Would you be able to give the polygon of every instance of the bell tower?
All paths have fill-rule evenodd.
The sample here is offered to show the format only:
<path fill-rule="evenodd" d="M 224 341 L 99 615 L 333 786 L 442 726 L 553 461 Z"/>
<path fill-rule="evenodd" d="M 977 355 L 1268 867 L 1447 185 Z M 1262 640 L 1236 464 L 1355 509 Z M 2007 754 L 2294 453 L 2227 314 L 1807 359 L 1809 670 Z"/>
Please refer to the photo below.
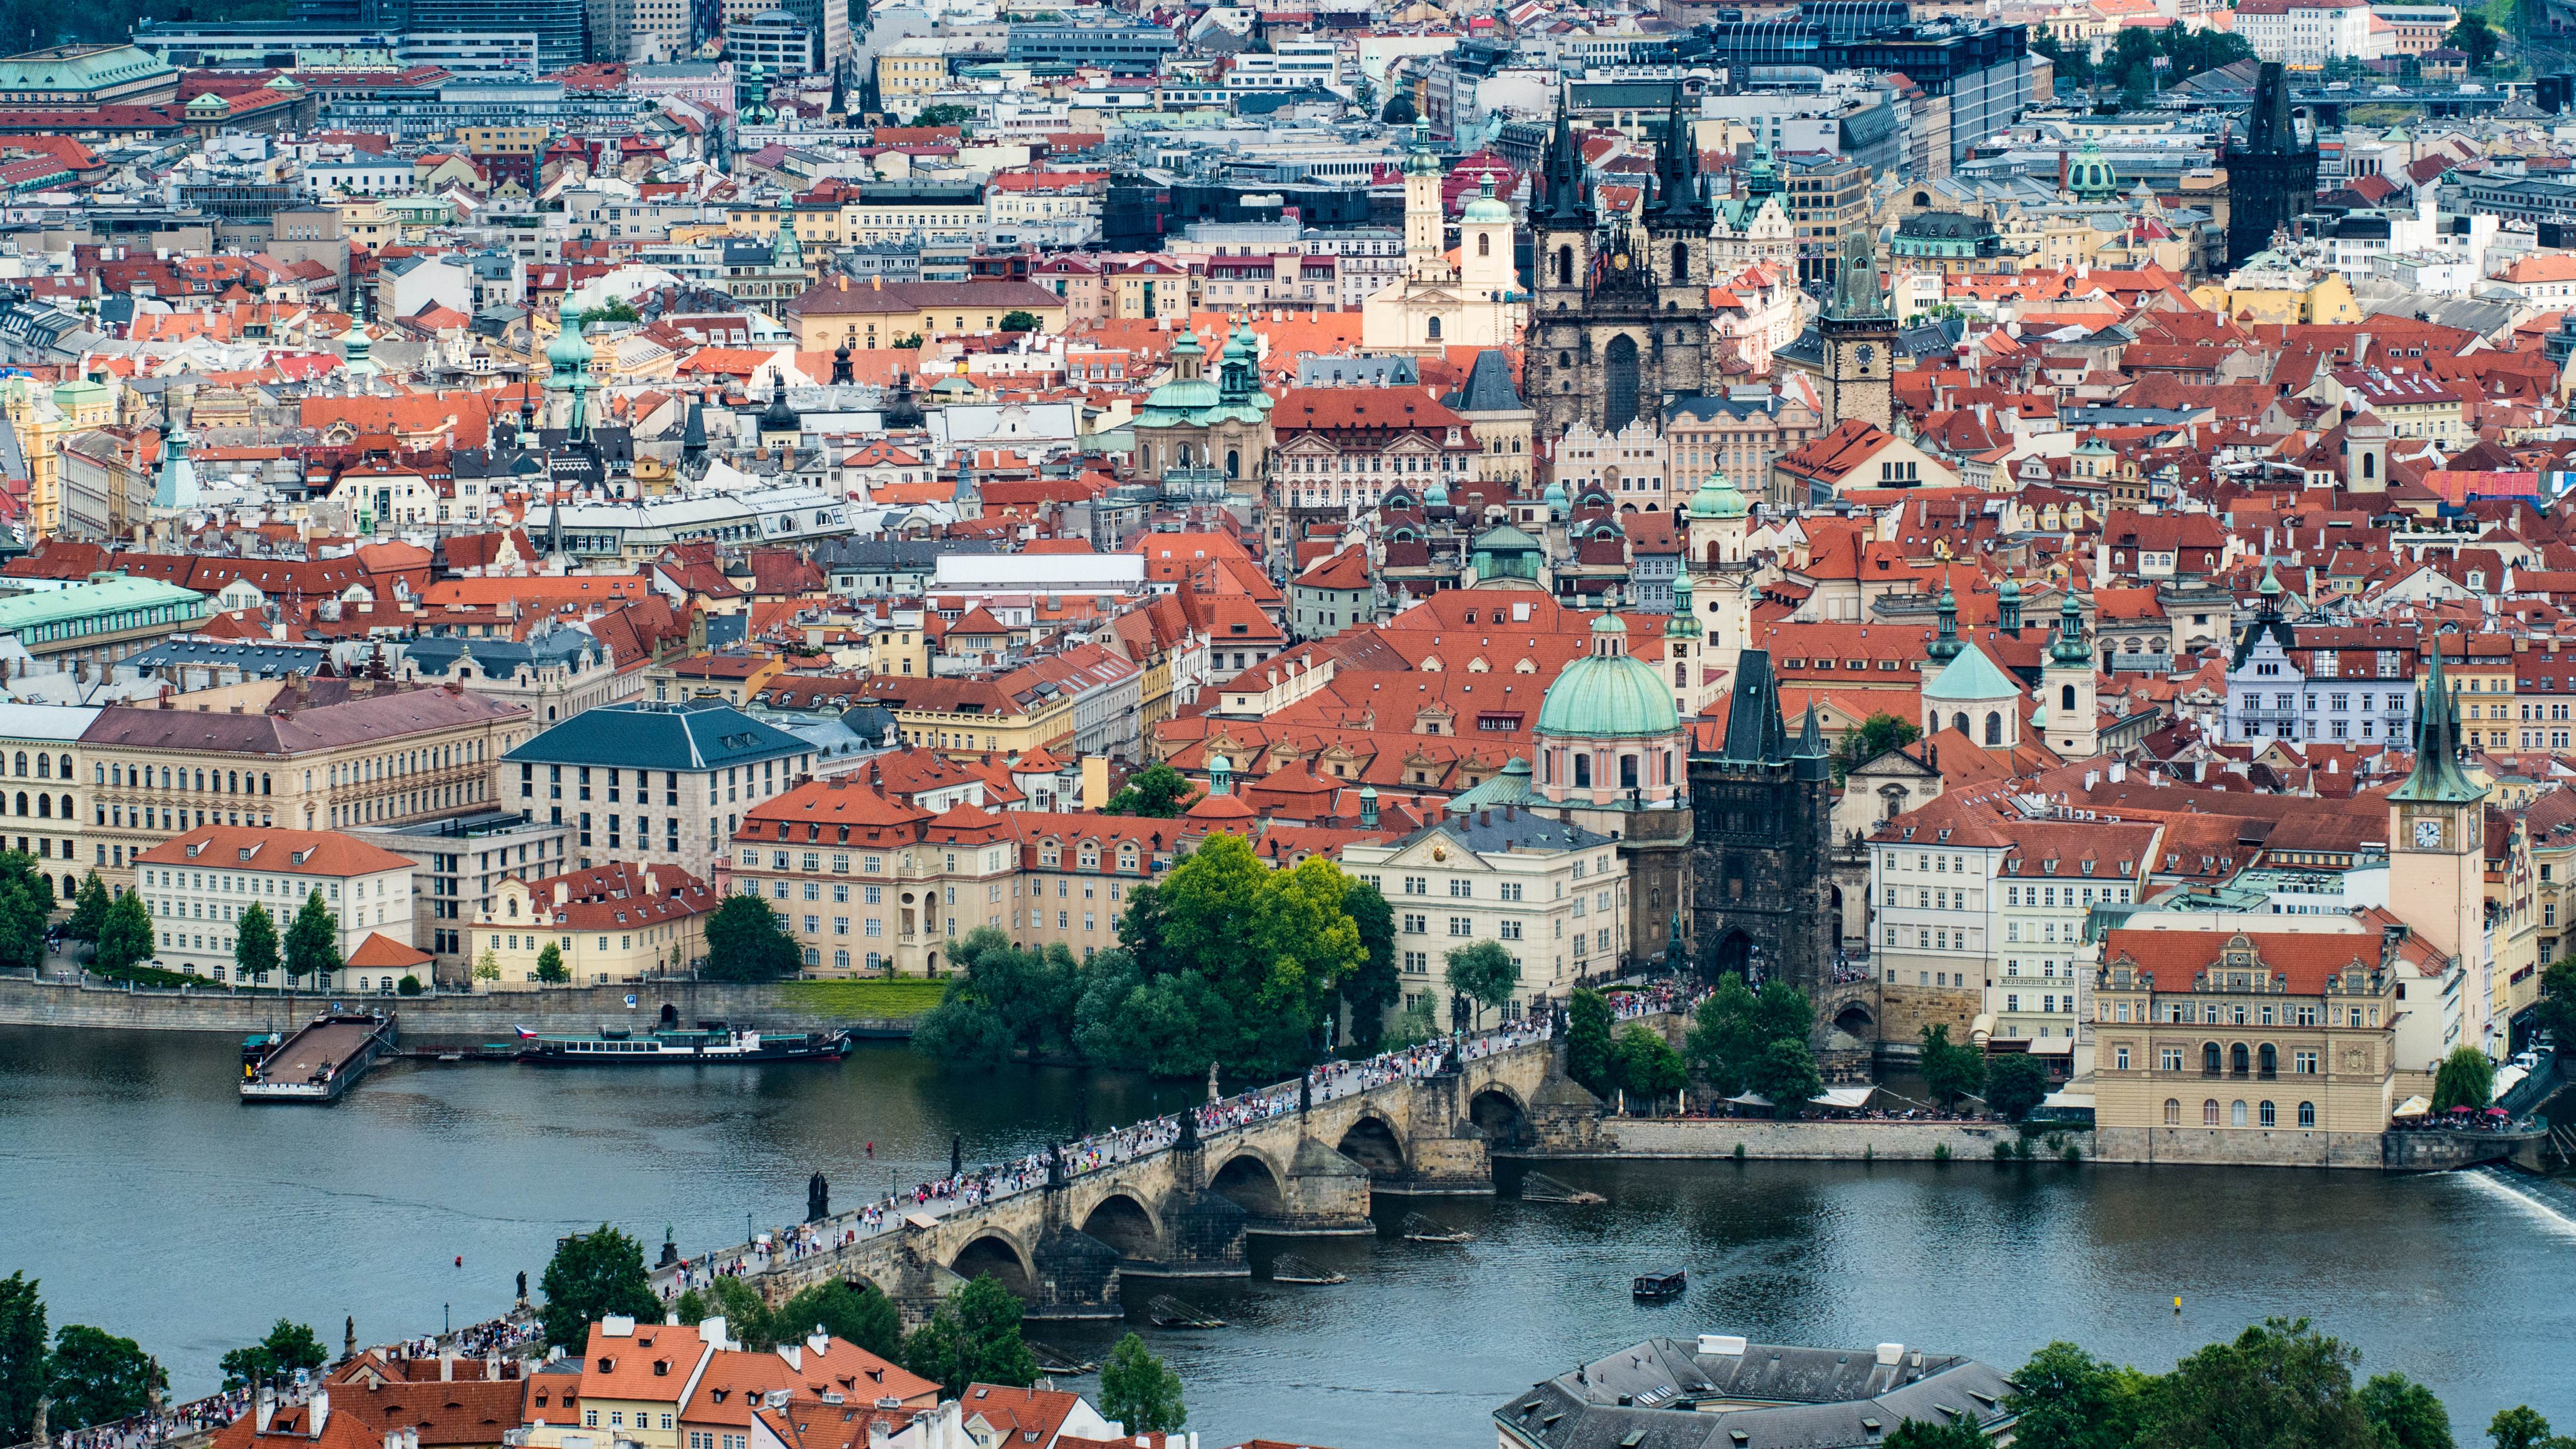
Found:
<path fill-rule="evenodd" d="M 1884 430 L 1893 426 L 1893 354 L 1898 335 L 1896 322 L 1882 298 L 1876 262 L 1874 228 L 1847 228 L 1843 259 L 1837 274 L 1834 295 L 1817 322 L 1824 364 L 1820 390 L 1824 407 L 1823 425 L 1828 429 L 1857 418 Z"/>
<path fill-rule="evenodd" d="M 2092 757 L 2100 752 L 2095 672 L 2089 646 L 2084 638 L 2078 593 L 2071 585 L 2064 591 L 2058 628 L 2042 671 L 2043 697 L 2047 706 L 2046 742 L 2064 759 L 2071 762 Z"/>
<path fill-rule="evenodd" d="M 1583 415 L 1591 349 L 1582 325 L 1595 258 L 1596 221 L 1584 177 L 1584 164 L 1573 137 L 1565 93 L 1560 88 L 1554 124 L 1543 162 L 1544 196 L 1532 216 L 1535 282 L 1526 374 L 1534 383 L 1527 395 L 1536 414 L 1535 442 L 1542 449 L 1553 445 L 1572 422 Z"/>
<path fill-rule="evenodd" d="M 2391 861 L 2389 909 L 2444 954 L 2459 957 L 2482 950 L 2484 921 L 2483 803 L 2490 789 L 2469 779 L 2458 765 L 2459 733 L 2456 710 L 2441 669 L 2441 637 L 2436 635 L 2418 708 L 2413 773 L 2388 796 Z"/>

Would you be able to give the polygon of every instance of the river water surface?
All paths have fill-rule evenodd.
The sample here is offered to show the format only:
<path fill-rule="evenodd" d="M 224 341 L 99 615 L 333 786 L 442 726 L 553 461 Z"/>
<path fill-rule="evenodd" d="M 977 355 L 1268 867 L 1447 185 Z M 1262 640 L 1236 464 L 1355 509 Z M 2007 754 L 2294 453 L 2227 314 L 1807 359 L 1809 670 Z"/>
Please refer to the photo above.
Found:
<path fill-rule="evenodd" d="M 1552 1166 L 1551 1174 L 1607 1195 L 1603 1207 L 1437 1198 L 1412 1205 L 1479 1235 L 1454 1248 L 1379 1239 L 1305 1240 L 1294 1251 L 1350 1273 L 1348 1285 L 1190 1284 L 1180 1292 L 1233 1325 L 1199 1333 L 1139 1328 L 1185 1380 L 1193 1425 L 1212 1447 L 1256 1436 L 1347 1449 L 1479 1449 L 1493 1442 L 1489 1411 L 1520 1387 L 1648 1335 L 1732 1331 L 1764 1340 L 1862 1347 L 1891 1340 L 2013 1367 L 2052 1337 L 2153 1369 L 2266 1315 L 2305 1315 L 2364 1350 L 2364 1374 L 2396 1368 L 2435 1387 L 2469 1443 L 2498 1408 L 2524 1402 L 2576 1429 L 2576 1294 L 2569 1293 L 2576 1225 L 2485 1181 L 2287 1170 L 1725 1163 Z M 1065 1070 L 947 1072 L 896 1046 L 864 1046 L 842 1067 L 540 1069 L 390 1063 L 332 1108 L 241 1105 L 233 1037 L 0 1028 L 0 1269 L 41 1277 L 54 1324 L 86 1321 L 138 1339 L 165 1362 L 181 1395 L 214 1387 L 217 1357 L 283 1316 L 312 1323 L 335 1349 L 345 1314 L 375 1343 L 505 1311 L 520 1269 L 536 1281 L 558 1235 L 607 1220 L 657 1246 L 667 1227 L 690 1255 L 802 1216 L 807 1175 L 825 1173 L 837 1207 L 944 1170 L 953 1133 L 971 1163 L 1022 1154 L 1070 1133 L 1083 1097 L 1095 1127 L 1122 1124 L 1185 1101 L 1185 1086 Z M 1641 1308 L 1626 1293 L 1636 1271 L 1685 1265 L 1692 1290 L 1680 1303 Z M 1098 1359 L 1125 1325 L 1033 1325 L 1032 1337 Z"/>

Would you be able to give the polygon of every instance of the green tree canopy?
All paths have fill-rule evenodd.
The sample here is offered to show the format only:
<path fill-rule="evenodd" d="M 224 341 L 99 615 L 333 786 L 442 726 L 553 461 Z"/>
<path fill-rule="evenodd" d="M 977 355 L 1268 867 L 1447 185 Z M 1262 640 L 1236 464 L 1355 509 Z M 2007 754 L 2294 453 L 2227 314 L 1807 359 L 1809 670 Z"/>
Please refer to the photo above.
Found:
<path fill-rule="evenodd" d="M 1479 1026 L 1484 1010 L 1498 1008 L 1511 999 L 1520 980 L 1520 968 L 1500 942 L 1482 941 L 1450 950 L 1446 955 L 1446 983 L 1454 996 L 1464 996 L 1477 1003 L 1476 1021 Z"/>
<path fill-rule="evenodd" d="M 49 1361 L 50 1428 L 71 1429 L 113 1422 L 143 1412 L 154 1392 L 167 1386 L 167 1376 L 133 1339 L 115 1336 L 91 1326 L 72 1324 L 59 1329 Z"/>
<path fill-rule="evenodd" d="M 1154 955 L 1200 974 L 1227 1005 L 1230 1031 L 1212 1039 L 1217 1060 L 1242 1069 L 1284 1075 L 1310 1064 L 1314 1039 L 1335 986 L 1364 959 L 1358 929 L 1343 902 L 1352 882 L 1331 861 L 1316 855 L 1287 870 L 1271 870 L 1236 834 L 1215 832 L 1169 874 L 1157 893 L 1163 931 Z"/>
<path fill-rule="evenodd" d="M 639 1241 L 603 1223 L 595 1232 L 572 1235 L 562 1240 L 543 1274 L 540 1287 L 546 1303 L 541 1316 L 547 1343 L 578 1354 L 587 1346 L 589 1325 L 609 1315 L 627 1315 L 650 1321 L 660 1319 L 664 1309 L 651 1286 Z"/>
<path fill-rule="evenodd" d="M 37 872 L 33 858 L 21 851 L 0 852 L 0 966 L 15 968 L 39 968 L 45 960 L 45 930 L 54 902 L 54 890 L 48 877 Z"/>
<path fill-rule="evenodd" d="M 852 1286 L 838 1278 L 809 1287 L 792 1297 L 772 1315 L 780 1337 L 801 1336 L 818 1327 L 831 1336 L 847 1341 L 892 1362 L 901 1352 L 901 1316 L 889 1299 L 872 1285 Z"/>
<path fill-rule="evenodd" d="M 739 894 L 726 896 L 705 926 L 707 958 L 704 974 L 712 979 L 745 982 L 766 982 L 796 975 L 802 970 L 802 954 L 783 923 L 763 897 Z"/>
<path fill-rule="evenodd" d="M 1349 1015 L 1351 1044 L 1363 1053 L 1376 1053 L 1385 1034 L 1386 1016 L 1403 994 L 1393 911 L 1379 889 L 1362 881 L 1355 881 L 1345 893 L 1343 905 L 1357 928 L 1363 955 L 1361 962 L 1342 978 L 1338 991 Z"/>
<path fill-rule="evenodd" d="M 319 887 L 311 891 L 287 929 L 284 942 L 283 962 L 288 978 L 297 980 L 340 969 L 342 962 L 338 946 L 338 928 L 335 915 L 325 905 Z"/>
<path fill-rule="evenodd" d="M 2498 1412 L 2491 1420 L 2487 1432 L 2493 1449 L 2576 1449 L 2576 1439 L 2553 1435 L 2549 1421 L 2526 1404 Z"/>
<path fill-rule="evenodd" d="M 1022 1052 L 1041 1053 L 1065 1048 L 1080 988 L 1079 972 L 1068 948 L 1057 942 L 1040 951 L 1022 950 L 997 928 L 979 926 L 951 950 L 951 962 L 958 968 L 948 981 L 939 1004 L 915 1025 L 914 1048 L 925 1055 L 998 1067 Z"/>
<path fill-rule="evenodd" d="M 26 1278 L 22 1271 L 14 1271 L 0 1283 L 0 1439 L 15 1445 L 32 1439 L 36 1404 L 46 1393 L 49 1362 L 47 1316 L 38 1281 Z"/>
<path fill-rule="evenodd" d="M 1660 1033 L 1640 1022 L 1631 1022 L 1620 1031 L 1611 1050 L 1612 1069 L 1617 1085 L 1632 1097 L 1650 1104 L 1659 1098 L 1679 1091 L 1687 1084 L 1688 1072 L 1681 1056 Z"/>
<path fill-rule="evenodd" d="M 956 126 L 964 133 L 976 119 L 976 111 L 968 106 L 942 103 L 923 107 L 913 118 L 913 126 L 929 128 Z"/>
<path fill-rule="evenodd" d="M 1571 992 L 1567 1005 L 1567 1075 L 1598 1096 L 1606 1097 L 1616 1087 L 1611 1068 L 1615 1014 L 1605 994 L 1588 987 L 1578 987 Z"/>
<path fill-rule="evenodd" d="M 93 955 L 92 969 L 104 974 L 118 974 L 153 956 L 157 937 L 153 921 L 138 891 L 129 890 L 112 903 L 104 919 L 97 948 Z"/>
<path fill-rule="evenodd" d="M 608 303 L 582 311 L 577 318 L 577 325 L 586 327 L 595 322 L 635 323 L 641 321 L 640 313 L 625 299 L 613 299 Z"/>
<path fill-rule="evenodd" d="M 279 1374 L 319 1368 L 329 1361 L 327 1351 L 310 1325 L 294 1323 L 281 1316 L 261 1342 L 225 1352 L 220 1361 L 226 1389 L 255 1384 Z"/>
<path fill-rule="evenodd" d="M 1813 1011 L 1804 993 L 1785 982 L 1768 982 L 1758 996 L 1746 988 L 1740 976 L 1727 975 L 1697 1009 L 1685 1040 L 1684 1055 L 1690 1066 L 1723 1095 L 1734 1096 L 1751 1087 L 1771 1055 L 1770 1046 L 1782 1040 L 1794 1041 L 1804 1051 Z M 1807 1072 L 1814 1072 L 1811 1054 Z"/>
<path fill-rule="evenodd" d="M 2501 44 L 2500 38 L 2491 28 L 2484 14 L 2475 10 L 2464 10 L 2446 36 L 2446 44 L 2465 53 L 2473 66 L 2485 67 L 2494 60 Z"/>
<path fill-rule="evenodd" d="M 96 944 L 111 905 L 111 897 L 98 871 L 92 870 L 85 875 L 79 889 L 72 912 L 64 927 L 66 938 Z"/>
<path fill-rule="evenodd" d="M 1887 1449 L 1984 1449 L 1988 1441 L 1972 1419 L 1944 1422 L 1906 1418 L 1883 1440 Z"/>
<path fill-rule="evenodd" d="M 1984 1054 L 1973 1046 L 1952 1043 L 1945 1024 L 1924 1027 L 1921 1033 L 1921 1067 L 1928 1090 L 1946 1106 L 1954 1103 L 1961 1097 L 1978 1093 L 1985 1085 L 1987 1070 Z"/>
<path fill-rule="evenodd" d="M 1857 729 L 1845 735 L 1835 751 L 1833 765 L 1836 780 L 1840 781 L 1853 769 L 1859 768 L 1889 750 L 1903 747 L 1921 738 L 1921 729 L 1910 721 L 1891 713 L 1877 712 L 1865 719 Z"/>
<path fill-rule="evenodd" d="M 1122 1425 L 1127 1434 L 1171 1433 L 1182 1428 L 1186 1420 L 1181 1379 L 1151 1353 L 1139 1335 L 1131 1331 L 1115 1346 L 1100 1373 L 1100 1413 Z"/>
<path fill-rule="evenodd" d="M 2359 1392 L 2360 1407 L 2376 1436 L 2379 1449 L 2455 1449 L 2448 1414 L 2441 1402 L 2429 1389 L 2393 1371 L 2372 1377 Z"/>
<path fill-rule="evenodd" d="M 2536 1027 L 2550 1033 L 2554 1042 L 2562 1049 L 2576 1051 L 2576 955 L 2570 955 L 2552 964 L 2541 974 L 2541 996 L 2536 1005 Z"/>
<path fill-rule="evenodd" d="M 2184 1359 L 2158 1383 L 2156 1409 L 2139 1449 L 2204 1449 L 2220 1445 L 2299 1445 L 2306 1449 L 2381 1449 L 2352 1387 L 2352 1372 L 2360 1353 L 2312 1329 L 2307 1319 L 2272 1318 L 2246 1329 L 2234 1341 L 2209 1345 Z"/>
<path fill-rule="evenodd" d="M 560 948 L 555 941 L 549 940 L 539 952 L 535 966 L 535 976 L 540 983 L 558 984 L 568 982 L 571 976 L 564 962 Z"/>
<path fill-rule="evenodd" d="M 1105 807 L 1106 814 L 1156 818 L 1177 818 L 1201 796 L 1198 787 L 1167 763 L 1159 762 L 1130 776 L 1124 786 L 1110 797 Z"/>
<path fill-rule="evenodd" d="M 2019 1122 L 2045 1098 L 2048 1089 L 2046 1068 L 2038 1059 L 2027 1054 L 2005 1056 L 1993 1065 L 1988 1077 L 1986 1095 L 1989 1106 L 2008 1121 Z"/>
<path fill-rule="evenodd" d="M 754 1352 L 766 1352 L 775 1347 L 782 1334 L 782 1327 L 758 1291 L 740 1277 L 718 1277 L 703 1290 L 704 1316 L 720 1315 L 726 1319 L 726 1334 Z"/>
<path fill-rule="evenodd" d="M 2483 1109 L 2492 1100 L 2494 1071 L 2493 1063 L 2483 1052 L 2473 1046 L 2461 1045 L 2447 1054 L 2437 1069 L 2432 1096 L 2431 1111 L 2436 1114 L 2446 1113 L 2456 1106 Z"/>
<path fill-rule="evenodd" d="M 1006 313 L 1000 321 L 999 330 L 1006 332 L 1035 332 L 1041 330 L 1042 324 L 1038 315 L 1024 310 L 1013 310 Z"/>
<path fill-rule="evenodd" d="M 277 969 L 280 961 L 279 938 L 273 919 L 261 903 L 253 901 L 236 923 L 235 960 L 237 980 L 254 981 L 265 979 L 263 973 Z"/>
<path fill-rule="evenodd" d="M 1019 1299 L 997 1278 L 986 1272 L 935 1309 L 929 1321 L 904 1338 L 901 1363 L 908 1371 L 941 1384 L 944 1394 L 957 1398 L 971 1382 L 1023 1387 L 1035 1383 L 1037 1367 L 1021 1336 L 1023 1309 Z"/>
<path fill-rule="evenodd" d="M 2061 1341 L 2042 1346 L 2013 1378 L 2016 1390 L 2005 1406 L 2020 1416 L 2015 1426 L 2016 1449 L 2127 1449 L 2139 1439 L 2150 1377 L 2094 1357 L 2075 1344 Z"/>
<path fill-rule="evenodd" d="M 1784 1116 L 1796 1116 L 1825 1088 L 1812 1051 L 1803 1039 L 1782 1036 L 1769 1042 L 1749 1075 L 1749 1086 L 1775 1104 L 1775 1110 Z"/>

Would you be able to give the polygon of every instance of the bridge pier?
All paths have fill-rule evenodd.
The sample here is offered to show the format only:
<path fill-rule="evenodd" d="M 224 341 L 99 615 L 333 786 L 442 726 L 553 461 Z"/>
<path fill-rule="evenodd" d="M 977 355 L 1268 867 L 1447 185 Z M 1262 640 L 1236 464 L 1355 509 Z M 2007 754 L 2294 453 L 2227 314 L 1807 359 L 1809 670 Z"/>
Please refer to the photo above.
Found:
<path fill-rule="evenodd" d="M 1070 1220 L 1072 1188 L 1057 1159 L 1051 1166 L 1050 1178 L 1041 1195 L 1041 1228 L 1031 1253 L 1033 1271 L 1027 1295 L 1027 1317 L 1044 1319 L 1119 1318 L 1125 1314 L 1118 1283 L 1120 1250 L 1076 1228 Z"/>
<path fill-rule="evenodd" d="M 1250 1219 L 1247 1231 L 1272 1236 L 1351 1236 L 1375 1234 L 1376 1226 L 1370 1215 L 1371 1176 L 1368 1169 L 1313 1137 L 1300 1138 L 1281 1189 L 1282 1212 L 1272 1217 Z"/>

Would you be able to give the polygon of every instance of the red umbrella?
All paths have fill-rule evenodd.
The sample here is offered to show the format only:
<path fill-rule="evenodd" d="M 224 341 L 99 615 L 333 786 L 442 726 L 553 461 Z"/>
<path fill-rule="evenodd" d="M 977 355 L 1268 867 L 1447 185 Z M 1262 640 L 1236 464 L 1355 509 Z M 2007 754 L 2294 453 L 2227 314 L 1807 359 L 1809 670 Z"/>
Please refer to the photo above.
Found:
<path fill-rule="evenodd" d="M 2456 1105 L 2449 1111 L 2453 1114 L 2465 1114 L 2469 1113 L 2473 1110 L 2467 1105 Z"/>
<path fill-rule="evenodd" d="M 2506 1110 L 2499 1107 L 2490 1107 L 2485 1110 L 2485 1116 L 2502 1118 L 2509 1115 Z"/>

